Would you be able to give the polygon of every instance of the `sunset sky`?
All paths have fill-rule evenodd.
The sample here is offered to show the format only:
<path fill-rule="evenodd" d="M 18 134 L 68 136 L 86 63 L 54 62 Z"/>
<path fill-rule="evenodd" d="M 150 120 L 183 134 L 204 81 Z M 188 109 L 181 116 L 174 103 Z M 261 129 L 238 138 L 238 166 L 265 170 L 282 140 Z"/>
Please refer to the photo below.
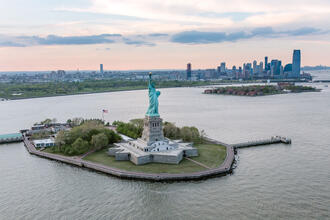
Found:
<path fill-rule="evenodd" d="M 202 68 L 214 68 L 221 62 L 225 61 L 228 66 L 241 66 L 243 62 L 262 61 L 266 54 L 271 59 L 281 59 L 284 64 L 291 62 L 293 49 L 302 49 L 302 65 L 330 65 L 330 0 L 324 0 L 271 0 L 188 0 L 48 0 L 0 0 L 0 71 L 47 70 L 55 70 L 60 69 L 71 70 L 98 69 L 101 62 L 106 70 L 155 69 L 185 69 L 186 63 L 191 62 L 193 69 Z"/>

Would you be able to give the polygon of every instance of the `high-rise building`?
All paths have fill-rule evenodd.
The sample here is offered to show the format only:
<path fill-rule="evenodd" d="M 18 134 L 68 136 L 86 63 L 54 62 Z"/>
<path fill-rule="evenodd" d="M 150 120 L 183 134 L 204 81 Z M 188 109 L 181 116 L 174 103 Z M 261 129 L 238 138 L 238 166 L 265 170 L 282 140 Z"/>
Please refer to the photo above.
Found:
<path fill-rule="evenodd" d="M 259 65 L 259 74 L 262 74 L 264 69 L 263 66 L 263 62 L 260 62 Z"/>
<path fill-rule="evenodd" d="M 225 73 L 226 71 L 226 63 L 224 62 L 222 62 L 220 66 L 220 71 L 221 73 Z"/>
<path fill-rule="evenodd" d="M 253 74 L 256 74 L 257 72 L 257 62 L 255 59 L 253 62 Z"/>
<path fill-rule="evenodd" d="M 287 73 L 290 77 L 292 74 L 292 64 L 289 64 L 285 65 L 284 69 L 284 73 Z"/>
<path fill-rule="evenodd" d="M 103 68 L 103 64 L 100 64 L 100 73 L 103 74 L 104 72 Z"/>
<path fill-rule="evenodd" d="M 299 50 L 294 50 L 293 52 L 292 69 L 292 77 L 296 78 L 300 78 L 301 61 L 301 51 Z"/>
<path fill-rule="evenodd" d="M 186 69 L 187 76 L 187 80 L 190 80 L 191 78 L 191 63 L 188 63 L 187 66 L 187 71 Z"/>
<path fill-rule="evenodd" d="M 271 72 L 272 76 L 279 76 L 281 72 L 281 67 L 282 63 L 281 61 L 276 59 L 277 60 L 272 60 L 270 65 L 271 69 Z"/>
<path fill-rule="evenodd" d="M 268 57 L 266 55 L 265 60 L 265 69 L 266 71 L 269 70 L 268 67 Z"/>

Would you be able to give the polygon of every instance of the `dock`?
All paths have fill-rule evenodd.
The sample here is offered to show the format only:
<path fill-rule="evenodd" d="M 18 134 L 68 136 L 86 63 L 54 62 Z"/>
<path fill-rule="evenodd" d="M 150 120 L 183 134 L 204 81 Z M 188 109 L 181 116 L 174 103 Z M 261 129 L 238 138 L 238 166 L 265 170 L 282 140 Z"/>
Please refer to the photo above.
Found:
<path fill-rule="evenodd" d="M 252 141 L 240 143 L 234 144 L 232 145 L 235 149 L 240 148 L 245 148 L 257 146 L 262 145 L 276 144 L 280 143 L 287 144 L 291 144 L 291 139 L 286 137 L 278 136 L 273 136 L 269 139 L 264 139 Z"/>
<path fill-rule="evenodd" d="M 12 134 L 8 134 L 0 135 L 0 144 L 9 143 L 19 142 L 23 141 L 23 137 L 21 133 L 14 133 Z"/>

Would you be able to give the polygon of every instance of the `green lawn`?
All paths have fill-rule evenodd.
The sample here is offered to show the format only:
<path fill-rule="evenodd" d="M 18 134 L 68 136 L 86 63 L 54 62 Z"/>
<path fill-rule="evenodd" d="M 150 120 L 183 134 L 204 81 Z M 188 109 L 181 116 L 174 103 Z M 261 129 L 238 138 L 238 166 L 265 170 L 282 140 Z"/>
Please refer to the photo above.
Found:
<path fill-rule="evenodd" d="M 202 144 L 194 146 L 198 148 L 199 156 L 197 157 L 193 157 L 192 159 L 205 165 L 208 167 L 213 168 L 215 168 L 221 165 L 225 159 L 226 157 L 226 147 L 222 146 L 223 145 L 207 144 Z"/>
<path fill-rule="evenodd" d="M 103 150 L 95 152 L 85 157 L 84 160 L 95 162 L 123 170 L 138 172 L 155 173 L 185 173 L 202 171 L 207 169 L 195 163 L 184 158 L 178 165 L 166 164 L 152 163 L 144 165 L 136 165 L 129 161 L 116 161 L 115 158 L 107 155 L 107 149 L 103 149 Z M 210 168 L 214 168 L 222 164 L 226 156 L 226 149 L 224 146 L 211 144 L 202 144 L 194 146 L 199 149 L 199 156 L 190 158 L 204 164 Z"/>
<path fill-rule="evenodd" d="M 54 152 L 52 151 L 52 147 L 47 147 L 49 148 L 46 148 L 42 151 L 45 152 L 55 154 L 61 155 L 64 156 L 68 156 L 63 153 L 59 152 Z"/>

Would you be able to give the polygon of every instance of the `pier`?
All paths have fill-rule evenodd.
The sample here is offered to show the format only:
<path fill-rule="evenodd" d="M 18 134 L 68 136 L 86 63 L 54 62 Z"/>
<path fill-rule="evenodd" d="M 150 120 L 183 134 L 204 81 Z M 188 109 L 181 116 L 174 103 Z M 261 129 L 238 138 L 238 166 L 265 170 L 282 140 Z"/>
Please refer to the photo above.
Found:
<path fill-rule="evenodd" d="M 21 133 L 15 133 L 13 134 L 8 134 L 0 135 L 0 144 L 8 143 L 19 142 L 23 141 L 23 138 Z"/>
<path fill-rule="evenodd" d="M 235 148 L 245 148 L 257 146 L 261 145 L 278 144 L 278 143 L 291 144 L 291 139 L 286 137 L 278 136 L 273 136 L 269 139 L 265 139 L 253 141 L 245 142 L 231 145 Z"/>

